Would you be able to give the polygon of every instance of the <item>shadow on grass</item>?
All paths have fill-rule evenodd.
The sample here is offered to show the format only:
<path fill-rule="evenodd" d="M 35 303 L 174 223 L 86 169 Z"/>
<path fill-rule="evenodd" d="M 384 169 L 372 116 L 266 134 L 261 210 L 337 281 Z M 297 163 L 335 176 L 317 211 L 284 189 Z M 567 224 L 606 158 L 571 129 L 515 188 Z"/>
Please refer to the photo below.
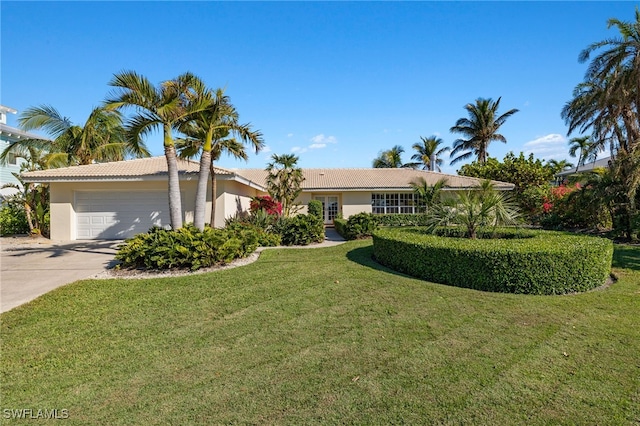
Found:
<path fill-rule="evenodd" d="M 612 266 L 618 268 L 622 268 L 634 270 L 640 270 L 640 246 L 630 245 L 620 245 L 616 244 L 614 250 Z"/>
<path fill-rule="evenodd" d="M 371 245 L 365 247 L 357 248 L 347 252 L 346 257 L 351 261 L 359 264 L 373 269 L 379 271 L 403 277 L 416 278 L 399 272 L 382 265 L 375 261 L 373 257 L 373 246 Z"/>

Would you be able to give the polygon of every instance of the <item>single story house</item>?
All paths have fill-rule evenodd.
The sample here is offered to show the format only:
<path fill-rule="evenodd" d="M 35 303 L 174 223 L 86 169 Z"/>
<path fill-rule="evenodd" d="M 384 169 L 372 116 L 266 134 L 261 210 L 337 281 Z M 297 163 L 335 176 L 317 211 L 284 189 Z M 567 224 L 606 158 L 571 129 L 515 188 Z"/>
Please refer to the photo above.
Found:
<path fill-rule="evenodd" d="M 612 159 L 611 157 L 606 157 L 599 160 L 588 162 L 576 168 L 571 168 L 559 173 L 555 176 L 561 180 L 570 176 L 570 175 L 590 172 L 596 169 L 601 168 L 609 168 L 609 164 Z"/>
<path fill-rule="evenodd" d="M 50 184 L 51 203 L 50 210 L 51 240 L 123 239 L 148 230 L 152 225 L 169 226 L 167 179 L 167 168 L 164 156 L 29 172 L 21 175 L 26 182 Z M 303 169 L 304 179 L 301 196 L 298 201 L 305 209 L 310 199 L 320 200 L 324 207 L 324 222 L 329 225 L 338 214 L 346 218 L 359 212 L 384 213 L 414 213 L 414 200 L 411 182 L 421 177 L 432 185 L 442 178 L 447 178 L 447 190 L 460 190 L 473 189 L 479 185 L 479 179 L 412 169 L 354 169 Z M 265 181 L 268 172 L 260 169 L 244 169 L 232 170 L 216 167 L 215 227 L 224 226 L 225 219 L 248 209 L 252 197 L 267 194 Z M 196 161 L 178 160 L 184 222 L 192 222 L 199 166 Z M 498 190 L 510 190 L 514 187 L 510 183 L 494 182 Z M 211 214 L 211 192 L 209 189 L 207 203 L 207 219 Z"/>

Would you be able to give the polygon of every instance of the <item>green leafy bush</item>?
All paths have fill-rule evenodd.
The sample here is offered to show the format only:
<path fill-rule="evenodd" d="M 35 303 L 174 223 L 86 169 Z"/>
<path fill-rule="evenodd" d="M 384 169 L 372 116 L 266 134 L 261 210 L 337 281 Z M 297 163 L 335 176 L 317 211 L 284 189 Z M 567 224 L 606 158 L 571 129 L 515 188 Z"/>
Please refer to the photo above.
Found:
<path fill-rule="evenodd" d="M 387 228 L 376 231 L 373 237 L 374 255 L 378 262 L 400 272 L 438 283 L 487 291 L 533 294 L 560 294 L 590 290 L 603 284 L 610 272 L 613 249 L 613 244 L 610 240 L 594 237 L 548 231 L 501 229 L 498 233 L 507 238 L 470 239 L 429 235 L 419 228 Z"/>
<path fill-rule="evenodd" d="M 249 230 L 256 233 L 259 247 L 273 247 L 281 245 L 281 237 L 279 234 L 272 232 L 273 225 L 269 225 L 269 230 L 265 230 L 263 226 L 249 222 L 235 221 L 228 221 L 225 229 L 236 231 Z"/>
<path fill-rule="evenodd" d="M 292 217 L 280 217 L 274 226 L 274 232 L 281 235 L 283 245 L 307 245 L 316 242 L 320 242 L 324 241 L 324 225 L 322 220 L 315 216 L 304 214 L 300 214 Z"/>
<path fill-rule="evenodd" d="M 350 216 L 348 220 L 340 219 L 334 219 L 334 226 L 336 227 L 336 231 L 344 238 L 349 240 L 369 238 L 379 225 L 378 216 L 370 213 L 360 213 Z"/>
<path fill-rule="evenodd" d="M 416 214 L 381 214 L 375 215 L 378 221 L 381 226 L 425 226 L 428 224 L 428 220 L 429 216 L 425 213 L 420 213 Z"/>
<path fill-rule="evenodd" d="M 157 227 L 152 227 L 147 233 L 139 234 L 132 238 L 127 240 L 119 247 L 115 259 L 122 261 L 121 266 L 129 268 L 142 268 L 156 270 L 162 270 L 178 268 L 187 268 L 194 270 L 214 265 L 227 263 L 237 258 L 245 257 L 256 250 L 258 243 L 258 235 L 253 229 L 216 229 L 207 227 L 202 231 L 189 224 L 177 230 L 167 230 Z"/>
<path fill-rule="evenodd" d="M 311 200 L 308 204 L 308 214 L 311 215 L 315 216 L 322 220 L 324 219 L 323 217 L 323 213 L 322 202 L 318 200 Z"/>
<path fill-rule="evenodd" d="M 20 208 L 14 204 L 9 204 L 4 206 L 0 210 L 0 235 L 2 236 L 18 234 L 29 234 L 29 229 L 26 213 L 23 208 Z"/>

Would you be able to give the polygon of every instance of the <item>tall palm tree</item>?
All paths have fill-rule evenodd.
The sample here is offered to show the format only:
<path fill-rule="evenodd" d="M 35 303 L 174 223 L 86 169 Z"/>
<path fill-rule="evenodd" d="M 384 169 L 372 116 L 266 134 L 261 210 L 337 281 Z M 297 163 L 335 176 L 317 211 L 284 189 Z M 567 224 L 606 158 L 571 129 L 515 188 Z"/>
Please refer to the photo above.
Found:
<path fill-rule="evenodd" d="M 87 165 L 93 162 L 118 161 L 128 156 L 142 157 L 150 155 L 144 144 L 138 141 L 126 141 L 123 126 L 121 113 L 100 107 L 93 109 L 83 126 L 73 124 L 70 119 L 61 115 L 54 107 L 47 105 L 28 108 L 21 113 L 18 119 L 18 123 L 21 129 L 28 131 L 38 130 L 46 132 L 52 139 L 21 139 L 11 143 L 0 156 L 0 161 L 4 161 L 9 153 L 20 153 L 25 156 L 30 148 L 42 151 L 42 161 L 46 161 L 50 167 L 57 167 L 75 165 Z"/>
<path fill-rule="evenodd" d="M 298 157 L 292 154 L 284 154 L 282 155 L 272 154 L 272 160 L 265 169 L 268 173 L 266 185 L 270 196 L 274 199 L 282 204 L 283 216 L 288 216 L 293 212 L 294 202 L 301 192 L 301 185 L 304 180 L 302 170 L 297 165 Z"/>
<path fill-rule="evenodd" d="M 576 172 L 578 171 L 579 167 L 584 165 L 588 160 L 593 160 L 594 162 L 597 157 L 597 153 L 598 145 L 594 144 L 590 136 L 585 136 L 581 137 L 576 137 L 572 138 L 569 142 L 569 154 L 572 158 L 577 156 L 578 160 L 576 166 Z"/>
<path fill-rule="evenodd" d="M 390 149 L 379 153 L 378 157 L 374 159 L 372 164 L 374 168 L 416 168 L 418 165 L 418 163 L 403 163 L 401 157 L 404 152 L 404 148 L 399 145 L 396 145 Z"/>
<path fill-rule="evenodd" d="M 133 71 L 125 71 L 114 75 L 109 85 L 115 88 L 106 102 L 107 108 L 116 109 L 132 107 L 137 113 L 130 118 L 126 126 L 128 141 L 136 141 L 158 129 L 162 128 L 164 149 L 168 170 L 169 205 L 171 225 L 174 230 L 182 227 L 182 210 L 176 150 L 173 132 L 179 130 L 179 126 L 184 123 L 185 118 L 205 109 L 209 105 L 198 95 L 206 91 L 197 77 L 190 73 L 185 73 L 172 80 L 165 81 L 156 87 L 145 77 Z"/>
<path fill-rule="evenodd" d="M 200 95 L 209 103 L 206 108 L 186 118 L 184 123 L 181 127 L 181 131 L 191 138 L 188 143 L 181 142 L 178 147 L 181 152 L 180 156 L 191 158 L 200 152 L 200 169 L 196 194 L 194 217 L 194 225 L 200 229 L 204 229 L 207 185 L 211 173 L 212 206 L 211 227 L 214 223 L 216 194 L 214 161 L 218 160 L 224 151 L 238 158 L 248 159 L 243 143 L 252 145 L 257 153 L 265 145 L 260 131 L 251 131 L 251 124 L 242 124 L 238 122 L 239 114 L 222 89 L 218 89 L 214 92 L 208 89 Z M 238 137 L 242 143 L 238 142 L 234 137 L 229 138 L 230 134 Z"/>
<path fill-rule="evenodd" d="M 420 136 L 421 142 L 413 144 L 412 148 L 417 152 L 410 158 L 422 165 L 423 170 L 431 170 L 431 163 L 435 156 L 436 170 L 441 171 L 440 167 L 443 163 L 442 157 L 444 153 L 451 149 L 447 147 L 438 148 L 443 142 L 443 140 L 434 135 L 427 138 Z"/>
<path fill-rule="evenodd" d="M 450 155 L 453 159 L 450 164 L 454 164 L 460 161 L 468 159 L 474 155 L 479 163 L 484 164 L 488 157 L 488 147 L 492 141 L 507 142 L 505 137 L 497 132 L 506 121 L 510 117 L 518 111 L 518 109 L 512 109 L 501 115 L 497 112 L 501 100 L 501 96 L 495 102 L 491 99 L 478 98 L 474 104 L 467 104 L 465 107 L 469 116 L 468 118 L 460 118 L 450 130 L 453 133 L 458 133 L 463 135 L 466 139 L 458 139 L 454 141 L 453 148 Z"/>

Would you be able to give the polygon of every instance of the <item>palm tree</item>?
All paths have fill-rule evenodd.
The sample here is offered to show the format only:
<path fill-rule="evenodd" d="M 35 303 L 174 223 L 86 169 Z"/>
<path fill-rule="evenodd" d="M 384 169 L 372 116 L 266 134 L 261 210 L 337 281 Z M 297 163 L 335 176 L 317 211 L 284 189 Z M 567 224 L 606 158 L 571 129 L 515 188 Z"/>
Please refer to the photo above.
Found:
<path fill-rule="evenodd" d="M 182 227 L 182 210 L 176 150 L 173 132 L 183 125 L 186 118 L 197 112 L 204 110 L 209 105 L 198 95 L 205 92 L 205 88 L 201 86 L 201 81 L 191 73 L 185 73 L 172 80 L 166 81 L 155 87 L 147 78 L 132 71 L 125 71 L 115 75 L 109 83 L 115 89 L 106 102 L 107 108 L 116 109 L 131 107 L 135 109 L 136 113 L 126 124 L 127 138 L 133 143 L 161 127 L 163 134 L 163 144 L 168 170 L 169 205 L 171 225 L 174 230 Z"/>
<path fill-rule="evenodd" d="M 418 163 L 403 163 L 401 156 L 404 152 L 404 148 L 399 145 L 396 145 L 389 150 L 379 153 L 378 157 L 373 160 L 373 168 L 416 168 L 418 165 Z"/>
<path fill-rule="evenodd" d="M 290 215 L 293 211 L 294 207 L 294 202 L 301 192 L 301 184 L 305 180 L 301 170 L 297 165 L 298 157 L 292 154 L 284 154 L 282 155 L 272 154 L 272 160 L 265 169 L 268 173 L 266 185 L 270 196 L 275 200 L 282 204 L 283 214 L 285 217 Z"/>
<path fill-rule="evenodd" d="M 569 142 L 569 154 L 572 158 L 577 156 L 578 160 L 576 167 L 576 172 L 578 171 L 579 167 L 584 165 L 588 160 L 593 160 L 594 162 L 597 157 L 597 150 L 598 146 L 594 144 L 590 136 L 584 136 L 582 137 L 576 137 L 572 138 Z"/>
<path fill-rule="evenodd" d="M 477 190 L 458 193 L 455 198 L 450 199 L 441 204 L 437 204 L 430 210 L 428 230 L 434 232 L 439 226 L 448 225 L 458 225 L 466 227 L 468 239 L 477 239 L 477 232 L 483 227 L 490 226 L 494 227 L 505 225 L 515 225 L 519 216 L 517 207 L 513 200 L 502 192 L 496 190 L 490 180 L 483 180 Z"/>
<path fill-rule="evenodd" d="M 416 202 L 421 211 L 429 211 L 434 206 L 440 203 L 442 192 L 448 183 L 446 178 L 439 179 L 434 185 L 429 185 L 423 177 L 419 177 L 419 178 L 409 183 L 411 186 L 417 199 Z"/>
<path fill-rule="evenodd" d="M 464 107 L 468 111 L 469 118 L 460 118 L 450 130 L 453 133 L 460 133 L 468 139 L 458 139 L 454 141 L 453 148 L 450 155 L 453 159 L 450 164 L 454 164 L 467 159 L 474 155 L 479 163 L 483 164 L 487 161 L 489 144 L 493 141 L 507 142 L 505 137 L 497 132 L 507 119 L 517 112 L 519 109 L 512 109 L 503 114 L 498 116 L 497 112 L 501 99 L 500 97 L 495 102 L 491 99 L 478 98 L 474 104 L 468 104 Z"/>
<path fill-rule="evenodd" d="M 449 146 L 438 149 L 440 145 L 443 144 L 443 140 L 435 136 L 431 136 L 427 138 L 420 136 L 421 142 L 413 144 L 412 148 L 418 152 L 412 156 L 411 159 L 416 161 L 422 165 L 423 170 L 427 170 L 436 171 L 436 170 L 431 170 L 431 163 L 435 156 L 436 166 L 437 171 L 441 171 L 440 167 L 443 163 L 442 157 L 444 153 L 450 150 Z"/>
<path fill-rule="evenodd" d="M 264 145 L 262 134 L 258 131 L 251 131 L 251 124 L 242 124 L 238 122 L 239 115 L 222 89 L 213 92 L 207 89 L 201 96 L 210 104 L 206 108 L 186 118 L 181 130 L 185 134 L 192 139 L 181 141 L 178 147 L 181 157 L 193 158 L 200 151 L 200 169 L 196 194 L 194 217 L 194 225 L 200 229 L 204 229 L 207 185 L 211 174 L 212 205 L 211 226 L 214 225 L 216 194 L 215 169 L 213 163 L 219 159 L 222 153 L 226 152 L 238 158 L 247 159 L 247 155 L 243 144 L 250 144 L 255 148 L 256 154 Z M 239 143 L 234 137 L 229 138 L 230 133 L 238 136 L 242 143 Z"/>
<path fill-rule="evenodd" d="M 613 27 L 617 28 L 621 37 L 617 38 L 610 38 L 603 41 L 593 43 L 581 52 L 579 58 L 580 63 L 588 61 L 593 53 L 600 51 L 591 61 L 586 72 L 586 81 L 605 84 L 609 100 L 605 100 L 605 105 L 610 105 L 614 100 L 622 107 L 618 109 L 619 119 L 623 122 L 628 140 L 635 145 L 640 139 L 640 116 L 637 115 L 640 101 L 640 10 L 636 8 L 634 22 L 625 22 L 615 18 L 608 19 L 607 25 L 609 29 Z"/>
<path fill-rule="evenodd" d="M 18 119 L 19 127 L 26 131 L 40 130 L 48 133 L 53 140 L 45 139 L 21 139 L 11 143 L 0 156 L 0 161 L 5 161 L 9 153 L 18 153 L 27 154 L 30 148 L 45 152 L 42 156 L 49 166 L 87 165 L 93 162 L 118 161 L 128 156 L 142 157 L 150 155 L 144 144 L 137 141 L 127 141 L 122 126 L 122 117 L 119 112 L 108 110 L 102 107 L 95 108 L 89 116 L 83 126 L 73 124 L 70 119 L 61 115 L 54 107 L 47 105 L 28 108 L 21 113 Z"/>
<path fill-rule="evenodd" d="M 573 164 L 564 159 L 560 160 L 550 159 L 551 160 L 547 160 L 547 164 L 546 165 L 551 169 L 553 174 L 555 175 L 562 172 L 567 170 L 573 167 Z"/>

